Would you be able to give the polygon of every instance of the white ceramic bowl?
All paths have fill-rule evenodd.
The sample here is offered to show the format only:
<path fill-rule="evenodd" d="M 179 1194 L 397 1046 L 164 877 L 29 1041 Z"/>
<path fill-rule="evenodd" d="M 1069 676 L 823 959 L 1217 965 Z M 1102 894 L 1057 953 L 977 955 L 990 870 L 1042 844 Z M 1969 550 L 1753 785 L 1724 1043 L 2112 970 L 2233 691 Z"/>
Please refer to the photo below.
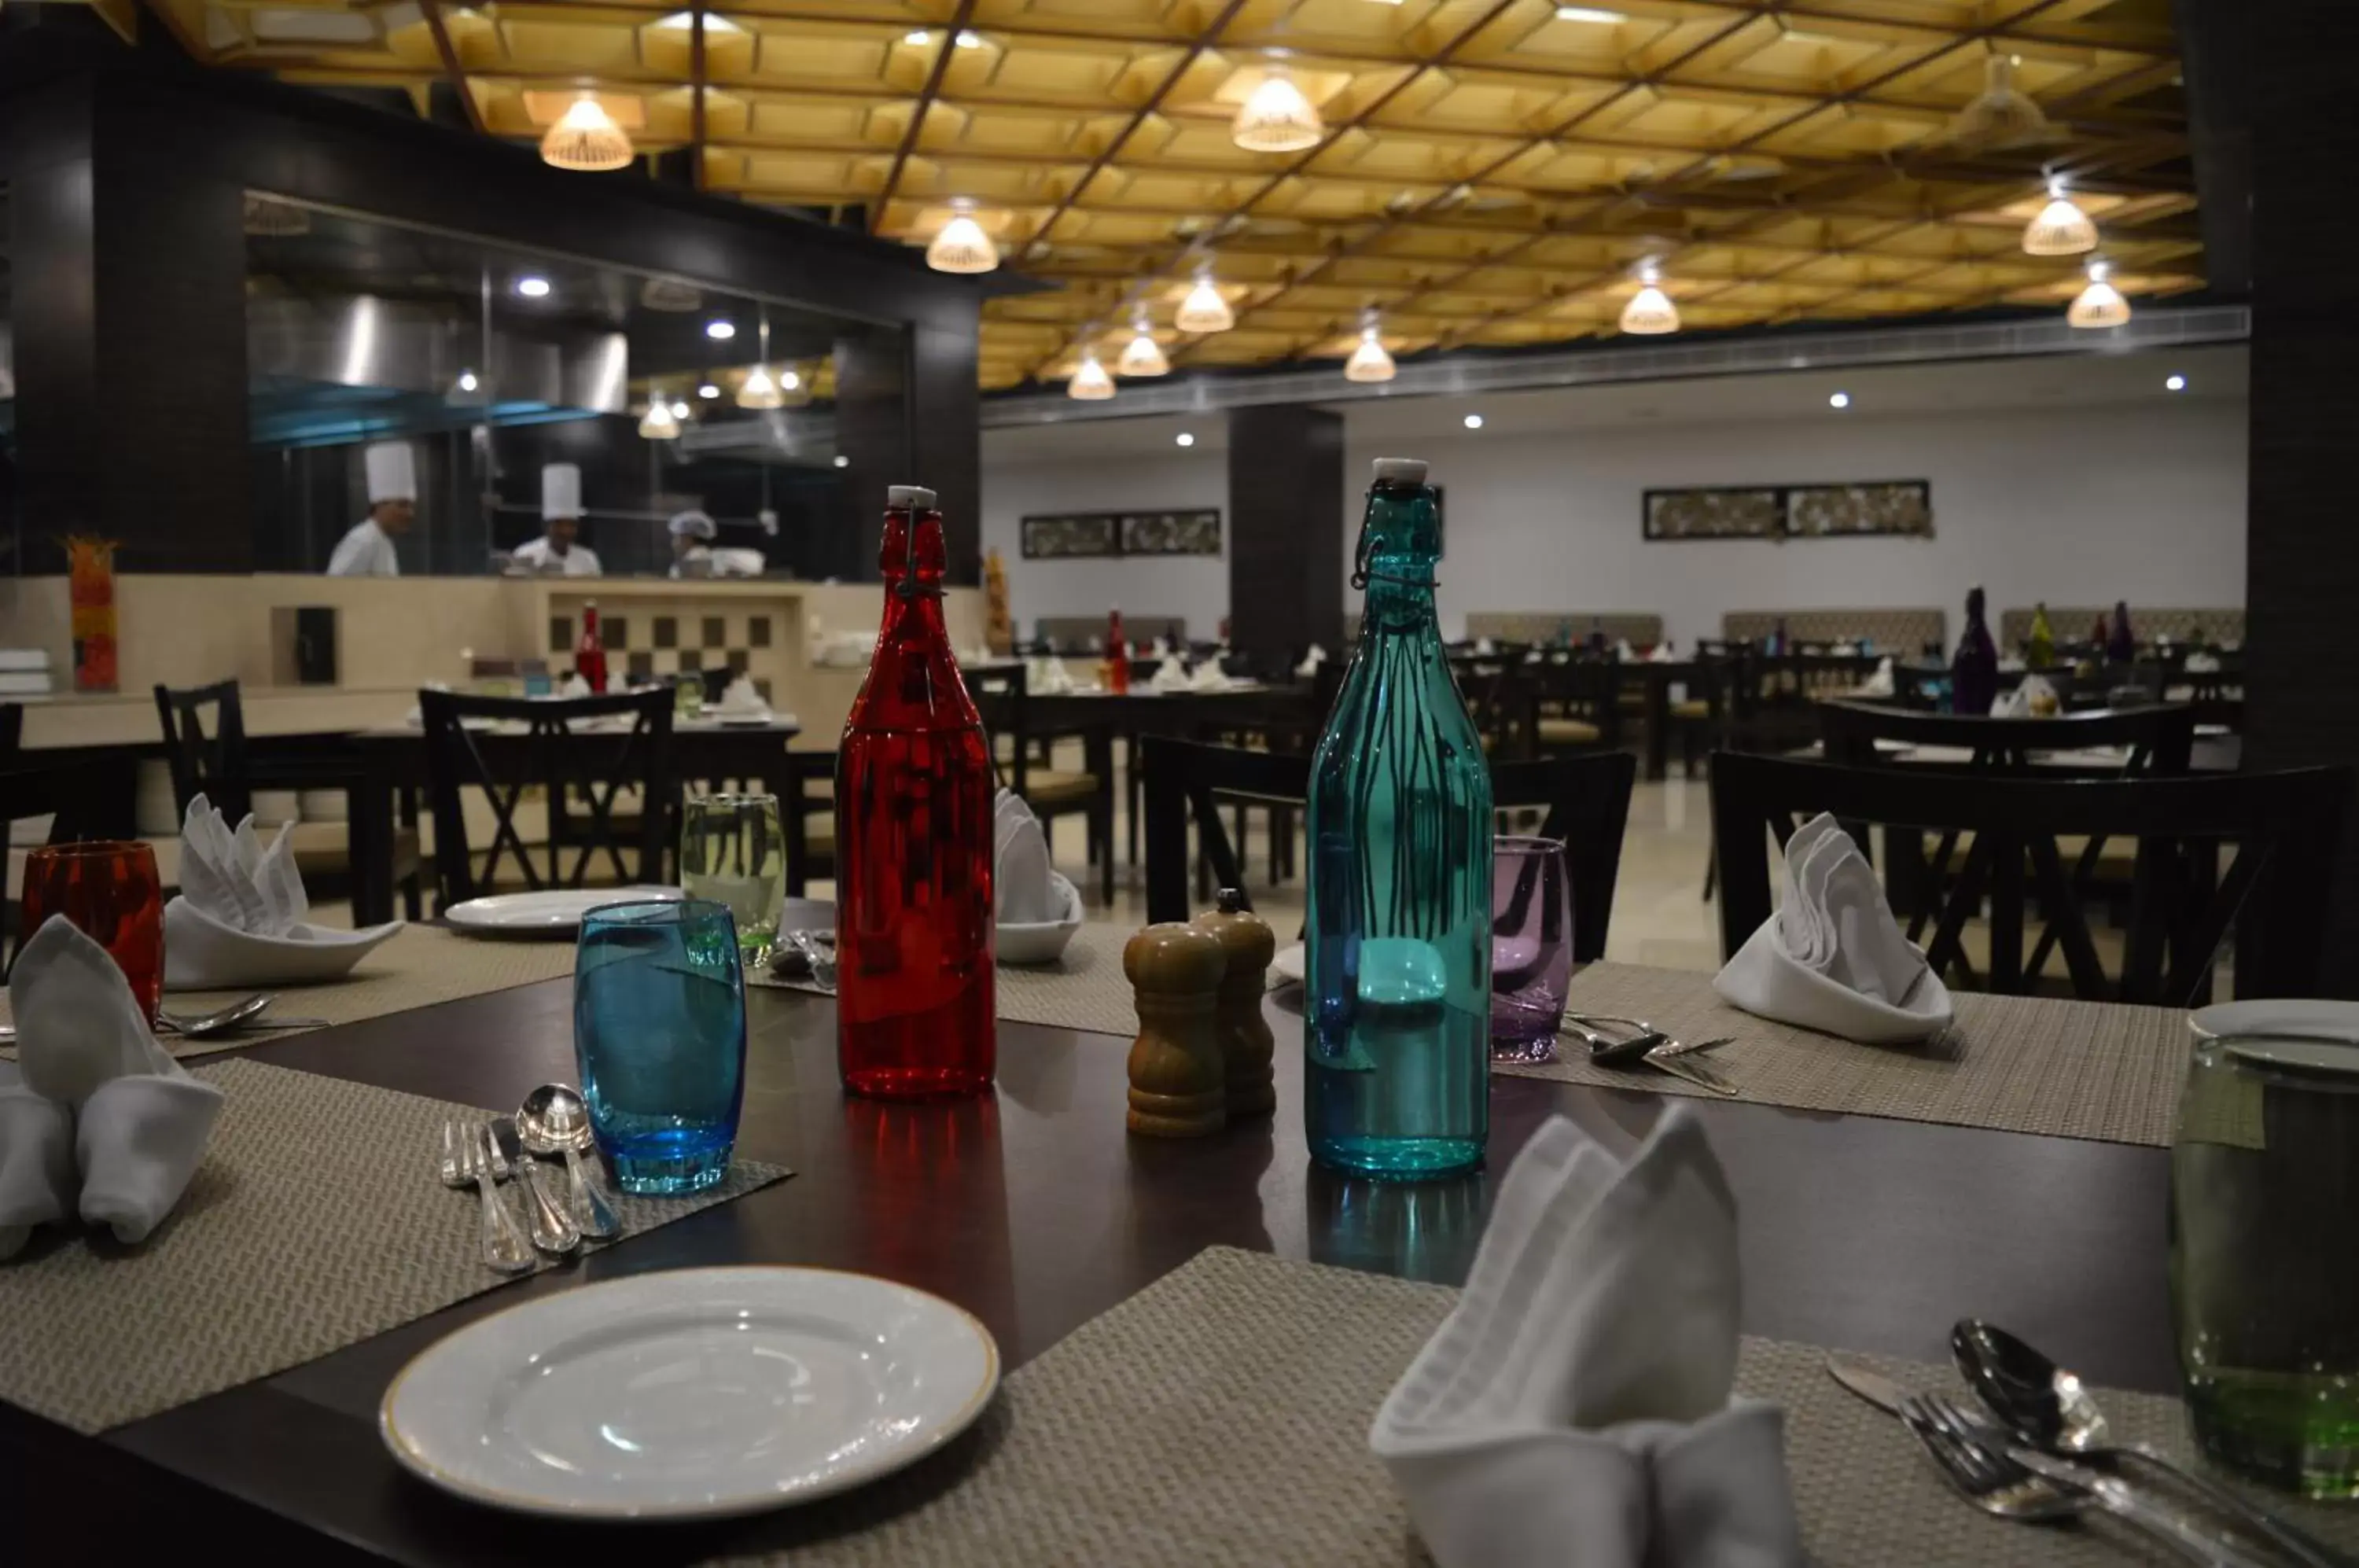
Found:
<path fill-rule="evenodd" d="M 401 920 L 354 931 L 298 923 L 289 938 L 266 938 L 228 927 L 196 908 L 183 896 L 175 896 L 164 909 L 166 990 L 218 989 L 292 985 L 336 980 L 347 974 L 369 953 L 402 929 Z"/>
<path fill-rule="evenodd" d="M 1004 964 L 1043 964 L 1056 962 L 1083 921 L 1081 896 L 1070 879 L 1053 870 L 1049 877 L 1062 913 L 1057 920 L 1037 923 L 996 923 L 996 961 Z"/>

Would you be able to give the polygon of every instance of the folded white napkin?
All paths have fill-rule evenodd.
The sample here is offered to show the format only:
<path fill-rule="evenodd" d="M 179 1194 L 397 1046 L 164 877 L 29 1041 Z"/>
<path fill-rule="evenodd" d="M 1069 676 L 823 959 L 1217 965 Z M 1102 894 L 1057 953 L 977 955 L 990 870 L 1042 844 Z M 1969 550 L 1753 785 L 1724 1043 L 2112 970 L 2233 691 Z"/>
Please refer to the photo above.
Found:
<path fill-rule="evenodd" d="M 18 1063 L 0 1073 L 0 1258 L 22 1247 L 33 1225 L 79 1217 L 88 1225 L 110 1226 L 119 1241 L 135 1244 L 146 1239 L 179 1200 L 200 1161 L 223 1101 L 219 1088 L 191 1077 L 157 1043 L 122 972 L 103 948 L 60 916 L 52 916 L 21 949 L 7 984 L 19 1041 Z"/>
<path fill-rule="evenodd" d="M 1187 691 L 1190 686 L 1190 678 L 1182 661 L 1175 654 L 1165 654 L 1150 680 L 1150 688 L 1155 691 L 1168 693 Z"/>
<path fill-rule="evenodd" d="M 1206 659 L 1199 664 L 1189 679 L 1188 685 L 1190 690 L 1201 692 L 1217 692 L 1228 690 L 1232 684 L 1223 667 L 1222 659 L 1216 657 Z"/>
<path fill-rule="evenodd" d="M 1060 912 L 1051 877 L 1051 866 L 1045 833 L 1025 800 L 1004 789 L 997 793 L 995 811 L 995 918 L 1008 924 L 1036 924 L 1056 920 Z"/>
<path fill-rule="evenodd" d="M 1309 648 L 1304 659 L 1295 669 L 1295 673 L 1299 678 L 1309 679 L 1314 677 L 1328 657 L 1322 647 L 1314 642 Z"/>
<path fill-rule="evenodd" d="M 1634 662 L 1636 658 L 1636 652 L 1629 641 L 1625 638 L 1617 638 L 1613 649 L 1614 659 L 1620 662 Z"/>
<path fill-rule="evenodd" d="M 2219 673 L 2223 668 L 2220 659 L 2207 652 L 2196 651 L 2189 654 L 2183 662 L 2182 669 L 2186 673 Z"/>
<path fill-rule="evenodd" d="M 1473 651 L 1478 657 L 1489 657 L 1496 653 L 1496 645 L 1490 637 L 1483 637 L 1476 639 Z"/>
<path fill-rule="evenodd" d="M 1897 679 L 1894 661 L 1888 655 L 1880 659 L 1876 668 L 1857 689 L 1861 694 L 1877 697 L 1891 697 L 1897 694 Z"/>
<path fill-rule="evenodd" d="M 181 897 L 218 923 L 235 931 L 270 937 L 283 936 L 308 914 L 308 900 L 294 857 L 290 823 L 282 825 L 266 850 L 261 845 L 250 813 L 233 831 L 204 793 L 191 799 L 182 822 Z"/>
<path fill-rule="evenodd" d="M 766 714 L 769 711 L 768 704 L 762 697 L 749 676 L 740 673 L 733 678 L 724 690 L 714 710 L 719 713 L 736 715 Z"/>
<path fill-rule="evenodd" d="M 1027 685 L 1031 692 L 1045 694 L 1065 694 L 1073 691 L 1074 686 L 1071 673 L 1062 658 L 1052 655 L 1033 659 L 1027 668 Z"/>
<path fill-rule="evenodd" d="M 1419 1533 L 1440 1568 L 1519 1568 L 1538 1563 L 1577 1563 L 1586 1568 L 1788 1568 L 1803 1561 L 1782 1453 L 1782 1411 L 1768 1403 L 1732 1397 L 1738 1348 L 1739 1276 L 1733 1194 L 1692 1112 L 1673 1105 L 1625 1166 L 1565 1118 L 1550 1117 L 1509 1168 L 1461 1301 L 1378 1410 L 1369 1442 L 1400 1488 Z"/>
<path fill-rule="evenodd" d="M 1831 651 L 1836 656 L 1855 656 L 1861 651 L 1855 643 L 1846 639 L 1835 643 Z"/>
<path fill-rule="evenodd" d="M 1659 640 L 1651 647 L 1647 656 L 1647 660 L 1651 662 L 1674 662 L 1677 658 L 1670 640 L 1667 638 Z"/>
<path fill-rule="evenodd" d="M 594 694 L 586 679 L 577 671 L 571 674 L 558 688 L 555 693 L 558 697 L 571 699 L 588 697 Z"/>
<path fill-rule="evenodd" d="M 1822 814 L 1797 830 L 1787 844 L 1788 882 L 1785 899 L 1716 976 L 1713 987 L 1723 999 L 1748 1012 L 1867 1043 L 1894 1043 L 1928 1038 L 1948 1026 L 1953 1014 L 1950 994 L 1921 954 L 1901 933 L 1871 866 L 1832 816 Z"/>

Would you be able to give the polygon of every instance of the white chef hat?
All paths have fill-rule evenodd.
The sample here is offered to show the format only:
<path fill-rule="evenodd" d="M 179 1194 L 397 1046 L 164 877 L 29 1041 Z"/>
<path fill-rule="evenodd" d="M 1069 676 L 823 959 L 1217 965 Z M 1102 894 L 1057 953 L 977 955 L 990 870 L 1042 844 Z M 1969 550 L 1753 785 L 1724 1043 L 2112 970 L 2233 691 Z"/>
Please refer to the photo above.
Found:
<path fill-rule="evenodd" d="M 690 537 L 711 540 L 718 535 L 715 521 L 706 513 L 699 509 L 688 509 L 676 514 L 669 520 L 668 528 L 670 534 L 676 537 Z"/>
<path fill-rule="evenodd" d="M 582 515 L 581 477 L 579 468 L 572 463 L 554 463 L 544 466 L 541 474 L 541 508 L 544 520 L 565 519 L 579 519 Z"/>
<path fill-rule="evenodd" d="M 372 505 L 392 501 L 416 501 L 417 490 L 413 453 L 408 442 L 389 441 L 369 444 L 364 453 L 368 499 Z"/>

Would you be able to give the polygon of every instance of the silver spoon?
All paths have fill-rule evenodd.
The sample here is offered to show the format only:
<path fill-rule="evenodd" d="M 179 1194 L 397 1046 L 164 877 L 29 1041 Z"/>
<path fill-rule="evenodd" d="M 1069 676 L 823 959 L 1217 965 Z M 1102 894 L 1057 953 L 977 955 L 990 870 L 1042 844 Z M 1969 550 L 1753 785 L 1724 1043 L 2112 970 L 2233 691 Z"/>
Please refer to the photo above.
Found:
<path fill-rule="evenodd" d="M 1950 1339 L 1953 1359 L 1961 1374 L 1993 1414 L 2028 1443 L 2049 1452 L 2102 1460 L 2135 1460 L 2169 1476 L 2215 1508 L 2261 1532 L 2270 1542 L 2312 1568 L 2359 1568 L 2359 1562 L 2258 1507 L 2232 1489 L 2183 1466 L 2148 1444 L 2112 1443 L 2109 1425 L 2082 1380 L 2012 1334 L 1970 1317 L 1955 1323 Z"/>
<path fill-rule="evenodd" d="M 191 1016 L 158 1011 L 158 1020 L 186 1038 L 197 1039 L 231 1030 L 265 1011 L 277 999 L 273 994 L 255 994 L 238 1002 L 206 1014 Z"/>
<path fill-rule="evenodd" d="M 562 1083 L 547 1083 L 528 1093 L 516 1116 L 516 1131 L 522 1149 L 534 1155 L 562 1155 L 567 1171 L 567 1208 L 573 1224 L 582 1236 L 599 1239 L 612 1238 L 621 1228 L 612 1211 L 589 1181 L 580 1160 L 580 1151 L 592 1141 L 587 1106 L 577 1091 Z"/>

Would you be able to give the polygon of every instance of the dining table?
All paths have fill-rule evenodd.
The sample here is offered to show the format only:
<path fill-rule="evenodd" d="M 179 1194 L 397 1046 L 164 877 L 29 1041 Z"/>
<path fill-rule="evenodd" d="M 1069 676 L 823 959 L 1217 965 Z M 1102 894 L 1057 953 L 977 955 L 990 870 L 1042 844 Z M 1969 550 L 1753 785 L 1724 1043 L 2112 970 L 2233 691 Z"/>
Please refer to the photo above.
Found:
<path fill-rule="evenodd" d="M 1115 1481 L 1155 1467 L 1158 1399 L 1201 1401 L 1217 1428 L 1223 1358 L 1317 1342 L 1319 1301 L 1333 1300 L 1384 1332 L 1344 1402 L 1374 1399 L 1465 1277 L 1506 1167 L 1543 1122 L 1560 1116 L 1608 1148 L 1630 1149 L 1675 1102 L 1697 1116 L 1734 1193 L 1747 1362 L 1780 1345 L 1794 1397 L 1788 1439 L 1814 1560 L 1889 1566 L 1909 1530 L 1965 1529 L 1959 1563 L 2147 1562 L 2114 1543 L 2058 1545 L 2070 1534 L 1966 1517 L 1915 1456 L 1900 1426 L 1821 1388 L 1817 1346 L 1865 1355 L 1892 1368 L 1944 1362 L 1951 1323 L 1968 1313 L 2006 1325 L 2123 1399 L 2176 1393 L 2179 1374 L 2166 1289 L 2169 1118 L 2186 1031 L 2184 1014 L 2006 997 L 1964 999 L 1964 1044 L 1924 1053 L 1875 1051 L 1766 1025 L 1720 1060 L 1761 1092 L 1723 1100 L 1652 1075 L 1568 1064 L 1494 1072 L 1486 1168 L 1453 1180 L 1402 1184 L 1361 1181 L 1313 1162 L 1303 1140 L 1300 993 L 1273 989 L 1262 1007 L 1276 1041 L 1277 1112 L 1199 1139 L 1147 1138 L 1125 1130 L 1130 1014 L 1117 958 L 1125 931 L 1087 926 L 1058 972 L 1002 971 L 995 1090 L 967 1099 L 903 1104 L 850 1096 L 838 1086 L 834 1000 L 810 990 L 748 985 L 746 1080 L 736 1154 L 786 1177 L 278 1370 L 92 1431 L 0 1400 L 0 1518 L 30 1563 L 127 1562 L 214 1541 L 266 1561 L 473 1565 L 905 1561 L 887 1549 L 1037 1442 L 1056 1388 L 1148 1447 L 1104 1458 Z M 871 1491 L 730 1521 L 603 1527 L 504 1512 L 449 1497 L 398 1466 L 377 1431 L 380 1402 L 407 1361 L 457 1329 L 522 1302 L 647 1272 L 727 1264 L 855 1270 L 933 1292 L 977 1318 L 998 1345 L 1006 1412 Z M 209 1060 L 317 1091 L 501 1107 L 575 1072 L 571 982 L 562 975 L 252 1045 Z M 1202 1443 L 1154 1495 L 1188 1497 L 1194 1464 L 1252 1508 L 1289 1508 L 1295 1487 L 1256 1443 L 1304 1444 L 1303 1429 L 1232 1418 L 1239 1459 Z M 1575 995 L 1690 1028 L 1722 1017 L 1708 975 L 1605 964 L 1576 976 Z M 1258 1526 L 1188 1509 L 1060 1561 L 1262 1561 L 1193 1547 Z M 1365 1410 L 1353 1406 L 1319 1443 L 1381 1515 L 1381 1472 L 1365 1469 Z M 1009 1541 L 1000 1496 L 970 1526 L 986 1544 L 939 1561 L 1042 1562 Z M 1867 1463 L 1905 1497 L 1846 1498 L 1820 1467 Z M 2086 1049 L 2086 1071 L 2054 1093 L 2017 1094 L 2024 1074 L 2055 1070 L 2068 1040 Z M 1386 1514 L 1373 1527 L 1398 1563 L 1405 1523 Z M 1830 1088 L 1828 1048 L 1865 1054 L 1839 1059 L 1858 1080 Z M 830 906 L 796 901 L 788 924 L 823 925 Z M 266 1290 L 239 1310 L 260 1320 L 282 1309 Z M 412 1261 L 390 1247 L 372 1266 L 396 1275 Z M 1839 1422 L 1847 1446 L 1828 1451 L 1817 1429 Z M 1073 1347 L 1098 1347 L 1086 1380 Z M 1981 1080 L 1960 1063 L 1988 1051 Z"/>

